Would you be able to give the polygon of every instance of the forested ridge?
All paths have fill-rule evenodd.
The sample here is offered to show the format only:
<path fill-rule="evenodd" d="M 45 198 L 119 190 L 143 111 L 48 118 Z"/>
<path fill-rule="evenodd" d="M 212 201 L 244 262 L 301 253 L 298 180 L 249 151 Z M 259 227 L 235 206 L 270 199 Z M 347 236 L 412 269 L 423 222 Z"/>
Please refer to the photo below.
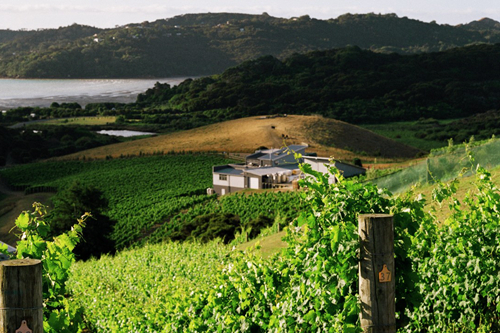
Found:
<path fill-rule="evenodd" d="M 150 116 L 150 121 L 169 121 L 171 114 L 191 116 L 194 122 L 198 119 L 223 120 L 249 116 L 279 113 L 302 114 L 318 114 L 352 123 L 377 123 L 425 118 L 449 119 L 465 117 L 500 108 L 500 44 L 490 45 L 477 45 L 437 52 L 414 55 L 383 54 L 361 49 L 355 46 L 293 55 L 282 61 L 272 56 L 262 57 L 229 69 L 218 75 L 185 81 L 174 87 L 158 83 L 153 88 L 138 96 L 137 104 L 146 107 L 163 109 L 162 114 Z"/>
<path fill-rule="evenodd" d="M 412 55 L 386 54 L 361 49 L 355 46 L 293 55 L 283 60 L 268 55 L 230 68 L 220 74 L 187 80 L 176 86 L 159 83 L 138 96 L 136 102 L 128 104 L 110 103 L 95 103 L 86 105 L 84 109 L 76 103 L 54 103 L 48 108 L 17 108 L 0 115 L 0 123 L 7 124 L 34 119 L 59 118 L 81 116 L 117 116 L 116 123 L 109 126 L 136 127 L 157 132 L 168 132 L 190 129 L 227 120 L 253 116 L 276 114 L 320 115 L 357 125 L 380 124 L 403 121 L 419 121 L 413 135 L 420 139 L 439 141 L 441 147 L 451 138 L 460 143 L 474 135 L 478 139 L 486 139 L 498 134 L 496 125 L 500 120 L 500 44 L 489 45 L 483 44 L 451 49 L 446 51 Z M 10 137 L 9 143 L 0 149 L 0 165 L 5 163 L 8 155 L 19 162 L 28 162 L 42 157 L 57 156 L 107 144 L 110 140 L 99 137 L 88 130 L 52 129 L 30 125 L 32 129 L 37 129 L 39 133 L 14 129 L 1 131 L 0 136 Z M 460 119 L 465 119 L 441 125 L 437 120 Z"/>
<path fill-rule="evenodd" d="M 306 15 L 292 18 L 276 18 L 265 13 L 258 15 L 219 13 L 189 14 L 161 20 L 118 26 L 112 29 L 102 29 L 74 24 L 72 26 L 34 31 L 22 31 L 0 30 L 0 77 L 48 78 L 160 77 L 215 74 L 244 61 L 270 54 L 282 60 L 293 54 L 356 45 L 362 48 L 384 53 L 395 52 L 408 54 L 444 50 L 473 43 L 500 43 L 500 30 L 496 21 L 485 19 L 458 26 L 440 25 L 433 22 L 427 23 L 391 14 L 346 14 L 334 19 L 324 20 L 313 19 Z"/>

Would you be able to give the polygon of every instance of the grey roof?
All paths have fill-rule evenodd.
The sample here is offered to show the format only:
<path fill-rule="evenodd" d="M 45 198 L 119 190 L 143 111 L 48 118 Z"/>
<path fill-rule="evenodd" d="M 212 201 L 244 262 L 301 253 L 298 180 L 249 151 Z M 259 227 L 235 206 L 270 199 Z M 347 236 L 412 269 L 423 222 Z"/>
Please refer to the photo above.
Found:
<path fill-rule="evenodd" d="M 247 159 L 272 160 L 278 159 L 286 155 L 290 152 L 291 153 L 302 150 L 306 149 L 308 146 L 304 145 L 290 145 L 290 146 L 282 148 L 276 149 L 270 149 L 258 151 L 253 154 L 247 156 Z"/>
<path fill-rule="evenodd" d="M 250 168 L 245 170 L 246 173 L 253 175 L 260 176 L 273 174 L 287 172 L 296 169 L 298 169 L 298 164 L 288 164 L 290 165 L 285 165 L 277 167 L 270 167 Z"/>
<path fill-rule="evenodd" d="M 318 161 L 331 163 L 331 158 L 324 157 L 310 156 L 303 156 L 304 160 L 314 160 Z M 335 163 L 335 160 L 334 161 Z"/>
<path fill-rule="evenodd" d="M 227 174 L 236 175 L 243 175 L 243 170 L 239 169 L 236 169 L 233 167 L 228 166 L 227 168 L 221 169 L 214 172 L 215 173 Z"/>
<path fill-rule="evenodd" d="M 333 165 L 337 168 L 342 165 L 348 166 L 350 167 L 359 169 L 361 171 L 366 171 L 366 168 L 362 167 L 352 164 L 336 160 L 333 160 Z M 304 163 L 308 160 L 313 160 L 325 163 L 332 164 L 331 161 L 332 161 L 330 158 L 324 157 L 320 157 L 304 156 Z"/>

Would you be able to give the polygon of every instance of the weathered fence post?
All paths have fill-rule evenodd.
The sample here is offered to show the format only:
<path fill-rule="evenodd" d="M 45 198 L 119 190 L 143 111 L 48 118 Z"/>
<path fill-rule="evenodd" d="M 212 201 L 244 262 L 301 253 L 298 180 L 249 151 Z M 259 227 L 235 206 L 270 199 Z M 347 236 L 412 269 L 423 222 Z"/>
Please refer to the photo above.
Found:
<path fill-rule="evenodd" d="M 0 333 L 43 333 L 42 264 L 40 260 L 30 259 L 17 259 L 13 260 L 0 261 Z"/>
<path fill-rule="evenodd" d="M 365 333 L 388 332 L 396 332 L 395 317 L 395 300 L 394 233 L 393 216 L 382 214 L 359 215 L 360 258 L 359 271 L 359 290 L 361 302 L 361 310 L 360 315 L 361 327 Z"/>

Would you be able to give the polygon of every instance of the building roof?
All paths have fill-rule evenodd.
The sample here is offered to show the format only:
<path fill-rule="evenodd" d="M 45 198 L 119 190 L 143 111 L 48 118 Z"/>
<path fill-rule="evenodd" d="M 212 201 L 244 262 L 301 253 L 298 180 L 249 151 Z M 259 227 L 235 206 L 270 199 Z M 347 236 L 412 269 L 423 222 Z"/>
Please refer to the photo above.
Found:
<path fill-rule="evenodd" d="M 279 174 L 286 172 L 288 172 L 295 169 L 298 169 L 298 165 L 299 164 L 296 163 L 292 164 L 284 165 L 277 167 L 270 167 L 250 168 L 245 170 L 246 173 L 253 175 L 260 176 L 274 174 L 278 173 Z"/>
<path fill-rule="evenodd" d="M 318 157 L 308 156 L 304 156 L 304 162 L 306 162 L 306 160 L 313 160 L 318 161 L 323 163 L 332 164 L 332 159 L 324 157 Z M 336 160 L 333 160 L 333 164 L 337 169 L 338 167 L 338 165 L 344 165 L 355 168 L 359 169 L 361 171 L 366 171 L 366 168 L 362 167 L 352 164 Z"/>
<path fill-rule="evenodd" d="M 225 174 L 239 176 L 243 176 L 244 173 L 247 173 L 251 175 L 260 176 L 288 172 L 292 170 L 298 169 L 298 163 L 293 163 L 289 164 L 284 164 L 279 166 L 261 167 L 253 167 L 246 168 L 239 165 L 226 165 L 217 167 L 213 172 L 215 174 Z"/>
<path fill-rule="evenodd" d="M 234 175 L 238 175 L 242 176 L 243 174 L 243 170 L 241 169 L 237 169 L 229 165 L 226 165 L 228 166 L 222 169 L 219 169 L 213 172 L 216 173 L 227 174 Z"/>
<path fill-rule="evenodd" d="M 289 145 L 291 146 L 281 148 L 269 149 L 256 151 L 255 153 L 247 156 L 247 159 L 271 160 L 279 159 L 284 156 L 294 152 L 306 149 L 309 146 L 305 145 Z"/>

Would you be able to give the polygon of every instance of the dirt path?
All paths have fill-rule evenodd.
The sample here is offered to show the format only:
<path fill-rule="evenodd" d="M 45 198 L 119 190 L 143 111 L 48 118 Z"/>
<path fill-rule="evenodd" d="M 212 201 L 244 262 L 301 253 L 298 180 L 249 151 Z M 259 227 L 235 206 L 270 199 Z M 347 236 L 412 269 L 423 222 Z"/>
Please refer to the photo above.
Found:
<path fill-rule="evenodd" d="M 15 234 L 15 230 L 11 230 L 15 226 L 15 222 L 17 218 L 23 211 L 32 210 L 32 206 L 34 202 L 40 202 L 46 205 L 50 203 L 50 198 L 55 194 L 51 193 L 38 193 L 29 195 L 25 195 L 24 192 L 12 191 L 6 185 L 0 177 L 0 193 L 6 194 L 8 197 L 0 201 L 0 240 L 10 245 L 14 246 L 18 238 Z"/>

